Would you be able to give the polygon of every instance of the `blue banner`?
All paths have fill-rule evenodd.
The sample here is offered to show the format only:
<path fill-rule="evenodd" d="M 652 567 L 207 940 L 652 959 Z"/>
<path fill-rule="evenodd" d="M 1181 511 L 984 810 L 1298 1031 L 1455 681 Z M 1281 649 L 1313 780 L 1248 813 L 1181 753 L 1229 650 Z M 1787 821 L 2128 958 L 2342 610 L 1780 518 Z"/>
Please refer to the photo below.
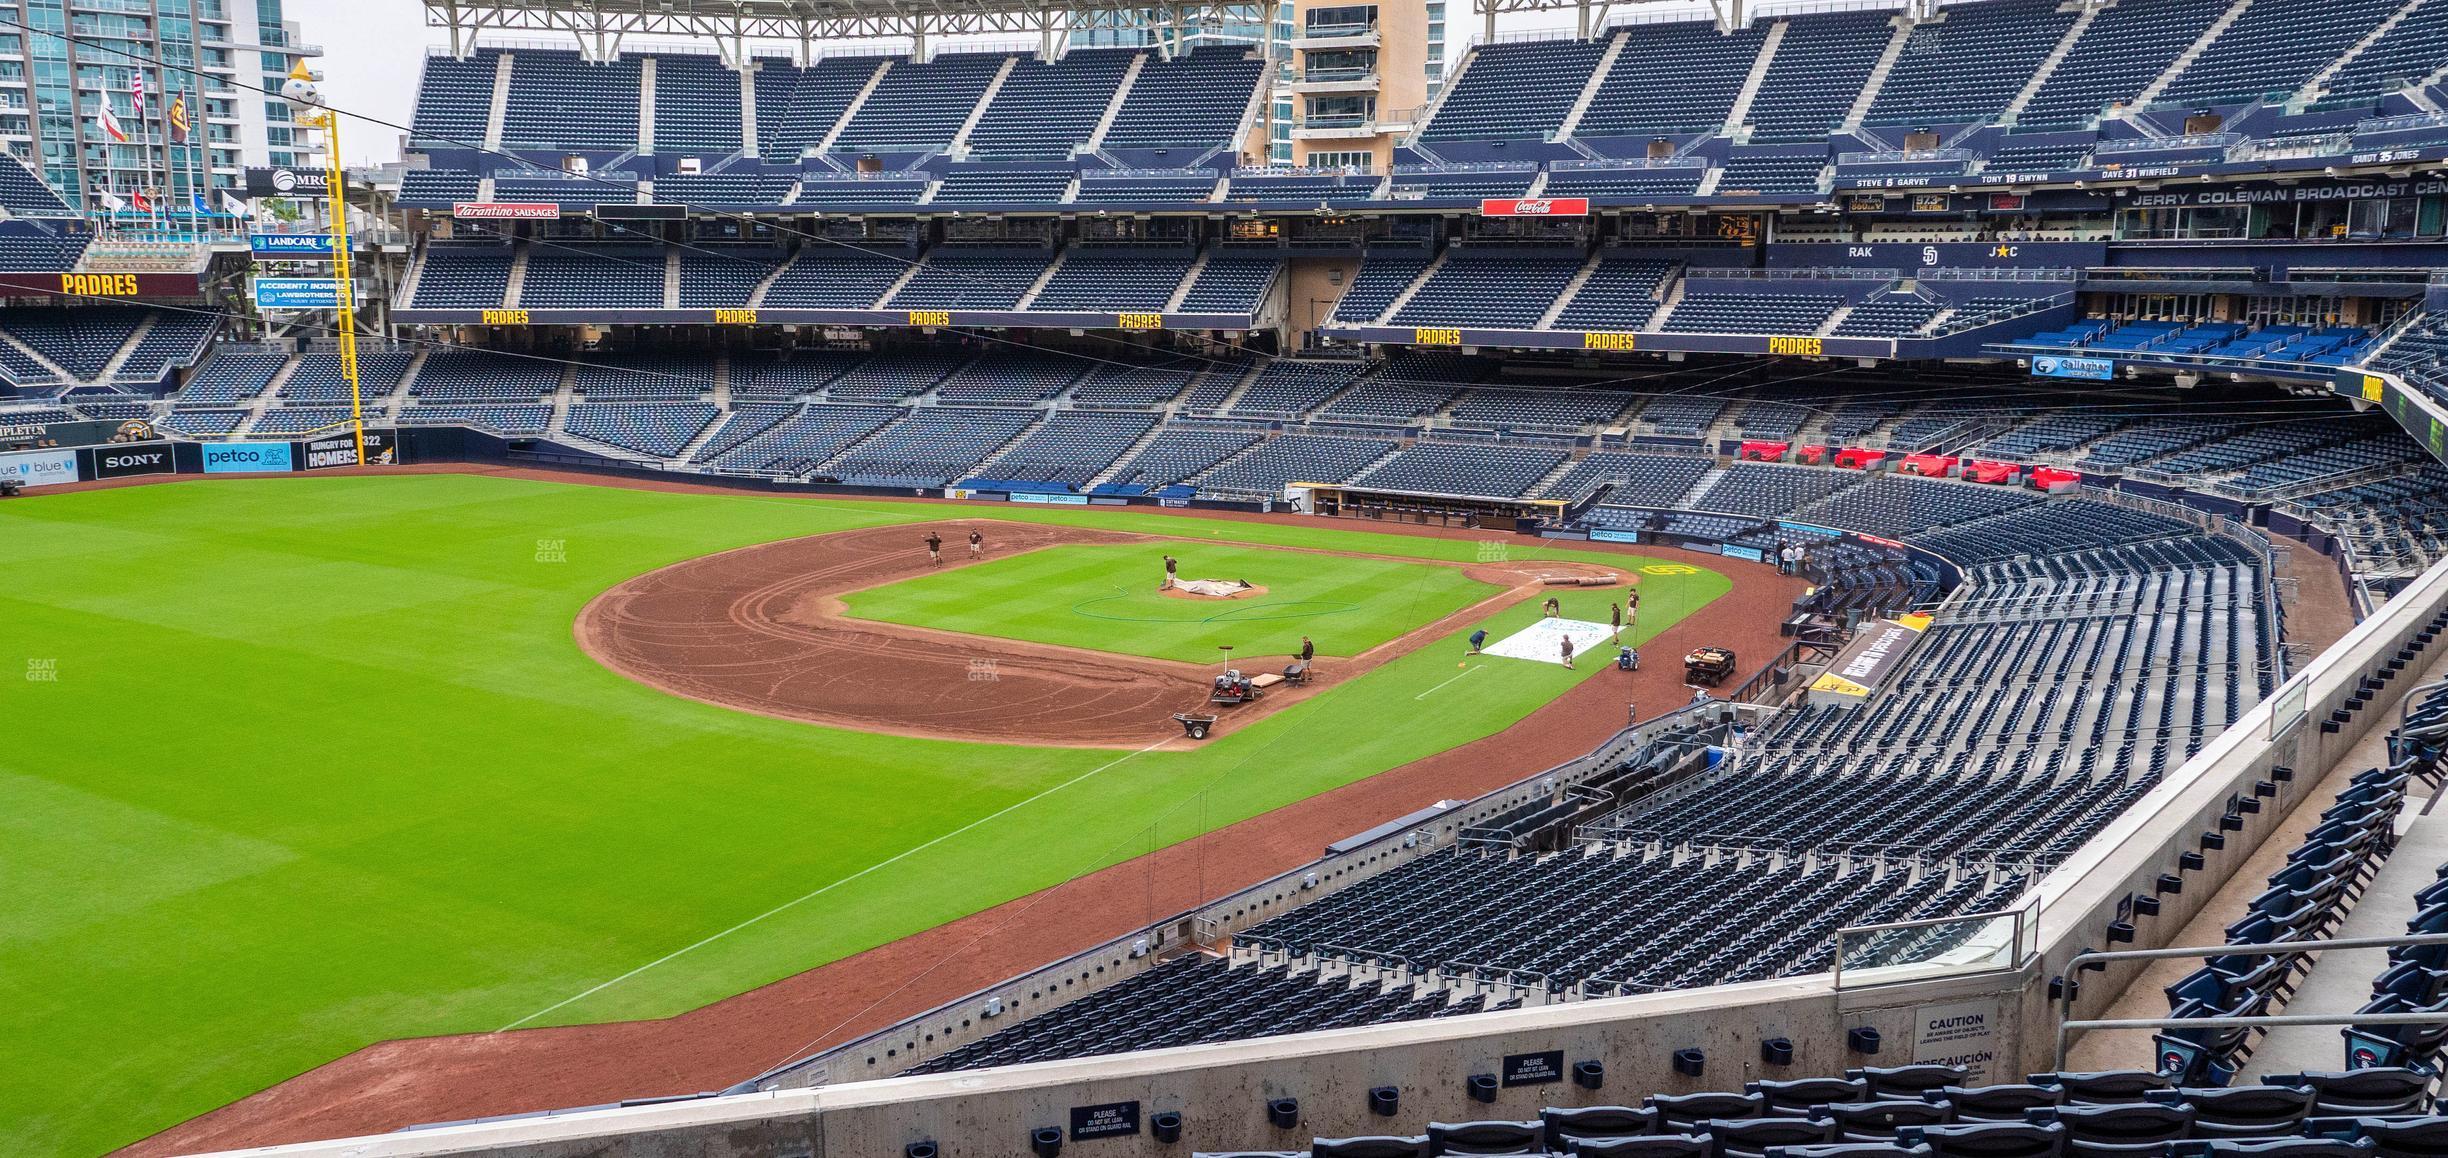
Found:
<path fill-rule="evenodd" d="M 1073 493 L 1054 493 L 1014 492 L 1007 495 L 1007 500 L 1016 503 L 1024 503 L 1054 505 L 1089 505 L 1089 496 Z"/>
<path fill-rule="evenodd" d="M 1764 556 L 1760 549 L 1732 544 L 1723 545 L 1721 553 L 1726 556 L 1754 562 L 1764 562 Z"/>
<path fill-rule="evenodd" d="M 292 445 L 287 442 L 240 442 L 236 443 L 207 444 L 203 448 L 203 468 L 206 473 L 244 473 L 287 472 L 293 469 Z"/>
<path fill-rule="evenodd" d="M 1588 533 L 1588 539 L 1592 541 L 1628 543 L 1636 543 L 1640 541 L 1639 532 L 1631 530 L 1623 530 L 1607 528 L 1593 528 Z"/>
<path fill-rule="evenodd" d="M 2035 356 L 2031 359 L 2030 372 L 2033 377 L 2063 378 L 2093 380 L 2110 380 L 2114 378 L 2115 364 L 2114 359 L 2072 356 Z"/>
<path fill-rule="evenodd" d="M 249 237 L 250 246 L 255 257 L 264 258 L 328 261 L 334 256 L 331 237 L 327 234 L 254 234 Z"/>
<path fill-rule="evenodd" d="M 307 310 L 336 308 L 338 303 L 337 280 L 329 278 L 273 278 L 257 277 L 253 283 L 254 302 L 257 308 L 265 310 Z"/>

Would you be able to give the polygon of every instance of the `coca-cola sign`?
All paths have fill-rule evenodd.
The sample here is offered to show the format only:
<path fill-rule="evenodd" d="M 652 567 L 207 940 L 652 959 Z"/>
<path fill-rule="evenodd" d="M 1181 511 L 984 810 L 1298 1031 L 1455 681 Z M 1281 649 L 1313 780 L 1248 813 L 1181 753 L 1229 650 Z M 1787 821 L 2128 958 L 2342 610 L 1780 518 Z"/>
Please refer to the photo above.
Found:
<path fill-rule="evenodd" d="M 1590 209 L 1588 198 L 1541 198 L 1537 199 L 1484 199 L 1481 204 L 1481 215 L 1491 217 L 1534 217 L 1588 216 Z"/>

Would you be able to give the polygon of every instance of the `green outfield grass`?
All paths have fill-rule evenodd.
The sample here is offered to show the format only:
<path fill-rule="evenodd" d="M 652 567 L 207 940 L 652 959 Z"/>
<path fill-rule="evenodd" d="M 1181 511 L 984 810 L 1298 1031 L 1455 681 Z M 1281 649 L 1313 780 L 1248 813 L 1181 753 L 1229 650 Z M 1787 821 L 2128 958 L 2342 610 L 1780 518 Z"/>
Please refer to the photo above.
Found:
<path fill-rule="evenodd" d="M 1503 588 L 1469 579 L 1454 567 L 1295 551 L 1155 542 L 1129 545 L 1061 546 L 1011 555 L 850 594 L 844 600 L 852 617 L 1198 664 L 1216 660 L 1228 644 L 1238 656 L 1295 654 L 1304 635 L 1312 636 L 1321 654 L 1351 657 L 1501 592 Z M 1241 579 L 1265 589 L 1260 595 L 1221 600 L 1181 598 L 1158 590 L 1167 552 L 1181 559 L 1182 578 Z"/>
<path fill-rule="evenodd" d="M 0 1154 L 89 1156 L 129 1142 L 386 1037 L 671 1015 L 1502 729 L 1573 683 L 1607 673 L 1485 659 L 1457 672 L 1461 640 L 1449 637 L 1194 750 L 1141 753 L 965 744 L 854 733 L 733 712 L 656 692 L 606 671 L 574 646 L 572 620 L 590 598 L 624 579 L 680 560 L 756 542 L 942 516 L 943 507 L 744 495 L 679 495 L 469 475 L 208 481 L 35 497 L 0 504 L 11 581 L 0 589 L 0 1009 Z M 1400 558 L 1469 561 L 1474 542 L 1124 511 L 1017 509 L 994 517 L 1208 538 L 1223 546 L 1334 547 Z M 1699 609 L 1730 586 L 1714 572 L 1664 568 L 1647 579 L 1640 639 Z M 1499 636 L 1536 614 L 1517 605 L 1489 618 Z M 568 999 L 686 949 L 580 1001 Z"/>

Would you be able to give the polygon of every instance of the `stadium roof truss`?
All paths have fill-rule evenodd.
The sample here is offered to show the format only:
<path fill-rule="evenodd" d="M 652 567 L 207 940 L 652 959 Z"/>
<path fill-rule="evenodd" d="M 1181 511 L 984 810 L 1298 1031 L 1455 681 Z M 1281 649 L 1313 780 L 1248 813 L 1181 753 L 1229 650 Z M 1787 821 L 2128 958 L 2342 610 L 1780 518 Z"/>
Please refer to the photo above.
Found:
<path fill-rule="evenodd" d="M 1474 10 L 1484 19 L 1486 38 L 1494 39 L 1496 18 L 1503 14 L 1571 9 L 1578 11 L 1577 26 L 1583 37 L 1605 28 L 1610 13 L 1617 9 L 1629 10 L 1661 4 L 1689 7 L 1696 0 L 1473 0 Z M 1741 29 L 1761 14 L 1759 0 L 1704 0 L 1721 31 Z M 1923 20 L 1935 15 L 1943 0 L 1903 0 L 1898 6 L 1910 20 Z M 1810 10 L 1821 5 L 1800 7 L 1789 3 L 1774 6 L 1780 10 Z M 2107 0 L 2081 0 L 2086 8 L 2104 7 Z"/>
<path fill-rule="evenodd" d="M 450 30 L 450 51 L 459 56 L 472 52 L 481 33 L 551 32 L 574 36 L 589 58 L 610 60 L 629 36 L 713 39 L 735 63 L 746 60 L 748 42 L 791 42 L 799 45 L 803 59 L 812 59 L 820 42 L 839 40 L 910 39 L 914 55 L 925 56 L 929 40 L 937 37 L 1019 33 L 1039 37 L 1050 54 L 1074 31 L 1098 28 L 1140 28 L 1156 31 L 1159 45 L 1176 48 L 1200 29 L 1253 20 L 1263 3 L 1156 3 L 1115 0 L 639 0 L 425 0 L 427 25 Z"/>

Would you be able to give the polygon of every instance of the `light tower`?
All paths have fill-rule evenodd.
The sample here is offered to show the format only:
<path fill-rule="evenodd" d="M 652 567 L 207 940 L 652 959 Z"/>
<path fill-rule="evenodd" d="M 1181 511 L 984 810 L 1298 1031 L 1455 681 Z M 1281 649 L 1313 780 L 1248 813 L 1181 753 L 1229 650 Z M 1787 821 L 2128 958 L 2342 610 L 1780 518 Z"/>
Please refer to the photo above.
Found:
<path fill-rule="evenodd" d="M 289 73 L 280 95 L 292 106 L 296 125 L 323 131 L 326 156 L 326 185 L 341 374 L 349 389 L 356 466 L 369 466 L 365 443 L 361 387 L 359 377 L 351 261 L 345 206 L 345 187 L 337 114 L 326 106 L 318 85 L 301 58 Z"/>

